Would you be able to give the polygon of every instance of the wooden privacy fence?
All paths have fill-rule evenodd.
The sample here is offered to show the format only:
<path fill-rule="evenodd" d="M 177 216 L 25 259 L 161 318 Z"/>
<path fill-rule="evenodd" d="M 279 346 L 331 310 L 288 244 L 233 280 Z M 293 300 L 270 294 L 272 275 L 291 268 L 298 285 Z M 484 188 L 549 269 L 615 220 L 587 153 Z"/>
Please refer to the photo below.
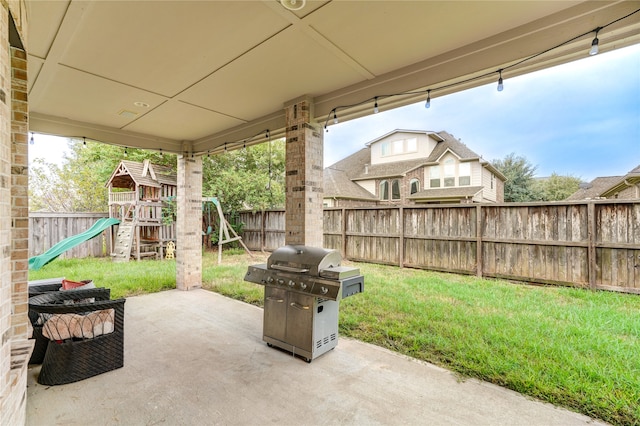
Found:
<path fill-rule="evenodd" d="M 108 213 L 65 213 L 43 212 L 30 212 L 29 217 L 29 257 L 42 254 L 54 245 L 64 239 L 83 232 L 91 228 L 98 219 L 109 217 Z M 99 236 L 83 243 L 63 253 L 59 258 L 76 258 L 109 256 L 109 249 L 106 245 L 109 239 L 107 234 L 110 230 L 106 230 Z"/>
<path fill-rule="evenodd" d="M 540 283 L 629 292 L 640 294 L 640 202 L 603 200 L 585 202 L 444 205 L 366 208 L 330 208 L 324 210 L 324 247 L 340 250 L 346 259 L 400 266 Z M 240 219 L 245 223 L 243 239 L 252 250 L 272 250 L 284 244 L 284 211 L 241 213 Z"/>

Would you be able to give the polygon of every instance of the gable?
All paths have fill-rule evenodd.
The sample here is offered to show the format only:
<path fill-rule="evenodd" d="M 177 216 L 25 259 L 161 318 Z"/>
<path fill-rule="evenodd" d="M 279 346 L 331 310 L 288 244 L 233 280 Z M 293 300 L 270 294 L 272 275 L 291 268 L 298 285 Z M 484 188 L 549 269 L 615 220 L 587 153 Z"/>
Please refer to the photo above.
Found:
<path fill-rule="evenodd" d="M 105 186 L 109 186 L 117 188 L 132 188 L 136 185 L 160 188 L 162 185 L 177 186 L 177 175 L 167 167 L 154 165 L 147 162 L 143 163 L 125 160 L 121 160 L 108 181 Z"/>
<path fill-rule="evenodd" d="M 374 165 L 412 160 L 418 158 L 427 158 L 441 139 L 436 133 L 421 131 L 405 131 L 397 130 L 368 143 L 371 155 L 370 164 Z"/>

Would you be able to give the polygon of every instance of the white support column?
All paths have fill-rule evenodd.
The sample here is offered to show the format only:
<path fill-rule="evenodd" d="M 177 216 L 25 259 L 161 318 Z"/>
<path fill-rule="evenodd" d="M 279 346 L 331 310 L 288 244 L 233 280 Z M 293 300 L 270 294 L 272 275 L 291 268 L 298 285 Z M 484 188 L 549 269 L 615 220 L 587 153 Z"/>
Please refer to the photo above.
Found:
<path fill-rule="evenodd" d="M 321 126 L 314 122 L 311 99 L 303 98 L 293 101 L 285 107 L 286 115 L 286 189 L 285 244 L 298 244 L 319 247 L 323 247 L 323 134 Z"/>
<path fill-rule="evenodd" d="M 177 195 L 176 244 L 176 287 L 181 290 L 188 290 L 202 287 L 202 245 L 201 241 L 202 223 L 202 157 L 192 157 L 192 145 L 185 143 L 183 150 L 183 154 L 178 157 Z"/>

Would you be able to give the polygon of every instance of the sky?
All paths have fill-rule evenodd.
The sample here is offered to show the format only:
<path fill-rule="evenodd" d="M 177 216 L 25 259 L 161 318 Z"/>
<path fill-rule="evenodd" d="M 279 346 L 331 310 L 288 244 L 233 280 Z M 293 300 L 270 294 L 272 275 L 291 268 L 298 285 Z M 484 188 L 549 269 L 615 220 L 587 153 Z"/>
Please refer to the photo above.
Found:
<path fill-rule="evenodd" d="M 330 122 L 329 131 L 324 134 L 324 163 L 326 167 L 365 147 L 366 143 L 397 129 L 433 131 L 446 131 L 462 141 L 471 149 L 487 160 L 501 159 L 512 153 L 523 157 L 536 167 L 536 177 L 545 177 L 554 173 L 573 176 L 588 181 L 600 176 L 623 175 L 640 164 L 640 44 L 588 57 L 586 50 L 584 59 L 522 76 L 510 78 L 505 75 L 503 92 L 498 92 L 496 83 L 441 97 L 433 94 L 430 108 L 425 110 L 423 102 L 334 125 Z M 30 145 L 30 158 L 41 157 L 50 162 L 60 163 L 67 146 L 67 139 L 34 134 L 35 145 Z M 325 117 L 317 117 L 323 125 Z M 379 106 L 384 109 L 383 100 Z"/>
<path fill-rule="evenodd" d="M 536 169 L 537 178 L 554 174 L 576 176 L 587 182 L 599 176 L 623 175 L 640 164 L 640 44 L 625 48 L 592 56 L 585 51 L 585 59 L 518 77 L 504 79 L 504 91 L 497 92 L 497 82 L 443 97 L 432 97 L 430 109 L 425 109 L 423 102 L 350 121 L 329 126 L 324 136 L 324 163 L 326 167 L 365 147 L 366 143 L 397 129 L 436 131 L 446 131 L 453 135 L 486 160 L 502 159 L 511 153 L 526 158 Z"/>

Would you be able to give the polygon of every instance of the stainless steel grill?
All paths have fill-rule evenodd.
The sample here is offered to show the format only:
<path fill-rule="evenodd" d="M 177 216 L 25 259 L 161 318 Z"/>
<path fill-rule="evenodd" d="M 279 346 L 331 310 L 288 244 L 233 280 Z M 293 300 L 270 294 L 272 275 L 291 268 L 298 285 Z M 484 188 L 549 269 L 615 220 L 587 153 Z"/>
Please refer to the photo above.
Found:
<path fill-rule="evenodd" d="M 299 245 L 287 245 L 274 251 L 268 259 L 267 263 L 249 266 L 244 280 L 265 286 L 264 307 L 263 340 L 270 346 L 275 346 L 288 351 L 303 358 L 308 362 L 336 347 L 338 339 L 338 311 L 340 299 L 362 292 L 364 288 L 364 279 L 358 268 L 354 268 L 341 266 L 342 257 L 338 251 Z"/>

